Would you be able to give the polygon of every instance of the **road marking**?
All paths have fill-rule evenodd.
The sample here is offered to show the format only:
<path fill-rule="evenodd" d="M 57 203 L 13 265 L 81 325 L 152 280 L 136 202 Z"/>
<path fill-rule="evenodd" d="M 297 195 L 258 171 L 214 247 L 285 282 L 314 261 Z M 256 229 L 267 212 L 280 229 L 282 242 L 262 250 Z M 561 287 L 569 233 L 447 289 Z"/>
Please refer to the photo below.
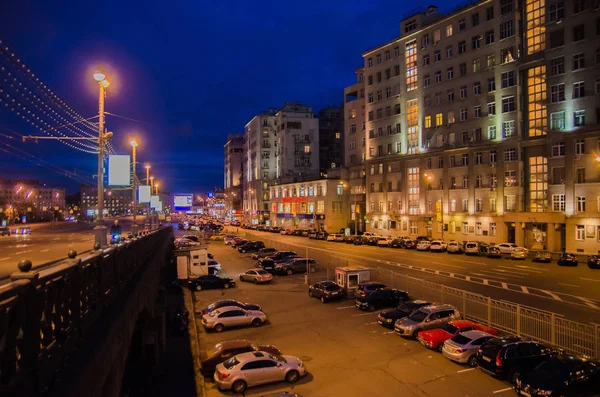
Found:
<path fill-rule="evenodd" d="M 520 265 L 516 265 L 516 267 L 527 269 L 533 269 L 541 271 L 543 271 L 547 272 L 549 270 L 547 269 L 532 266 Z"/>
<path fill-rule="evenodd" d="M 584 278 L 580 278 L 581 280 L 592 281 L 596 282 L 600 282 L 600 280 L 596 279 Z"/>
<path fill-rule="evenodd" d="M 483 279 L 483 284 L 485 285 L 489 285 L 489 283 L 487 279 Z"/>
<path fill-rule="evenodd" d="M 527 287 L 525 286 L 521 286 L 521 289 L 523 293 L 529 294 L 529 291 Z"/>
<path fill-rule="evenodd" d="M 502 288 L 504 289 L 508 289 L 508 287 L 507 283 L 503 282 L 501 282 Z"/>
<path fill-rule="evenodd" d="M 438 265 L 451 267 L 455 268 L 464 269 L 466 268 L 462 266 L 458 266 L 446 264 L 438 262 L 429 262 L 429 263 Z"/>
<path fill-rule="evenodd" d="M 471 281 L 471 280 L 470 276 L 466 275 L 468 276 L 465 276 L 465 280 L 467 281 Z"/>
<path fill-rule="evenodd" d="M 363 316 L 377 314 L 373 312 L 368 312 L 370 313 L 363 313 L 351 315 L 354 316 Z"/>
<path fill-rule="evenodd" d="M 473 274 L 482 278 L 488 277 L 491 278 L 501 280 L 506 280 L 506 278 L 505 277 L 501 277 L 494 274 L 487 274 L 477 273 L 473 273 Z"/>
<path fill-rule="evenodd" d="M 552 292 L 545 290 L 539 290 L 549 295 L 554 299 L 557 300 L 562 301 L 562 300 L 559 296 Z"/>
<path fill-rule="evenodd" d="M 40 252 L 47 252 L 51 250 L 49 249 L 42 249 L 44 250 L 40 250 Z"/>
<path fill-rule="evenodd" d="M 369 325 L 378 324 L 378 321 L 374 321 L 376 322 L 371 322 L 367 324 Z"/>
<path fill-rule="evenodd" d="M 578 287 L 580 286 L 571 284 L 563 283 L 557 283 L 560 285 L 571 287 L 580 288 Z"/>
<path fill-rule="evenodd" d="M 18 255 L 30 252 L 33 250 L 26 250 L 24 251 L 20 251 L 15 253 L 15 255 Z"/>
<path fill-rule="evenodd" d="M 511 387 L 507 388 L 494 391 L 493 394 L 494 394 L 505 392 L 511 390 L 513 390 L 513 388 Z"/>
<path fill-rule="evenodd" d="M 521 274 L 525 274 L 529 275 L 529 273 L 528 272 L 541 274 L 543 272 L 539 271 L 526 269 L 516 269 L 513 267 L 502 266 L 498 266 L 498 268 L 511 270 L 512 271 L 520 272 Z"/>
<path fill-rule="evenodd" d="M 482 265 L 487 265 L 487 264 L 480 262 L 472 261 L 462 260 L 452 259 L 452 261 L 463 263 L 468 263 Z"/>
<path fill-rule="evenodd" d="M 355 305 L 351 305 L 353 306 L 349 306 L 337 307 L 338 310 L 353 308 L 355 308 Z"/>
<path fill-rule="evenodd" d="M 470 369 L 465 369 L 457 371 L 457 373 L 462 373 L 476 370 L 476 368 L 468 368 Z"/>
<path fill-rule="evenodd" d="M 393 334 L 396 332 L 394 331 L 391 331 L 387 332 L 382 333 L 384 334 Z"/>
<path fill-rule="evenodd" d="M 3 257 L 5 258 L 0 258 L 0 261 L 2 261 L 10 259 L 12 257 Z"/>

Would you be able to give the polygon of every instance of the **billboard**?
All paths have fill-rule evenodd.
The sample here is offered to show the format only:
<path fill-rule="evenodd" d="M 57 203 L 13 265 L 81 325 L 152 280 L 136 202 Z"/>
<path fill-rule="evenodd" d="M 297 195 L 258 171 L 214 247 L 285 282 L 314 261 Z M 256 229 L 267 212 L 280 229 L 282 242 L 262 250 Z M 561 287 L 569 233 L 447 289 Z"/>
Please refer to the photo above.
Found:
<path fill-rule="evenodd" d="M 150 186 L 144 185 L 140 186 L 139 185 L 138 191 L 139 203 L 148 203 L 150 202 L 151 194 L 151 190 Z"/>
<path fill-rule="evenodd" d="M 175 194 L 173 197 L 173 205 L 175 210 L 181 210 L 186 211 L 191 209 L 192 205 L 192 199 L 193 195 L 191 193 L 189 194 Z"/>
<path fill-rule="evenodd" d="M 162 201 L 159 201 L 156 206 L 155 209 L 158 212 L 162 212 L 163 210 L 163 205 Z"/>
<path fill-rule="evenodd" d="M 131 160 L 129 155 L 108 155 L 108 186 L 127 186 L 131 184 Z"/>
<path fill-rule="evenodd" d="M 154 196 L 153 194 L 150 199 L 150 207 L 157 209 L 157 208 L 159 204 L 159 196 Z"/>

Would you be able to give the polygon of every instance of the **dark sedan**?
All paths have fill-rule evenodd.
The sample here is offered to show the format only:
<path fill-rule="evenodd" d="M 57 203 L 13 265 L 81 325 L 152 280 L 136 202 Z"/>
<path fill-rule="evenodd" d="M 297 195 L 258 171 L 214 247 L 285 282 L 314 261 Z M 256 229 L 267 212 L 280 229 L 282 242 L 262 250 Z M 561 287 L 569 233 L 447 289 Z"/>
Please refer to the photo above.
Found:
<path fill-rule="evenodd" d="M 269 257 L 273 255 L 278 252 L 275 248 L 263 248 L 261 249 L 260 249 L 255 253 L 251 255 L 252 258 L 257 260 L 262 258 Z"/>
<path fill-rule="evenodd" d="M 320 299 L 322 303 L 326 303 L 328 301 L 336 299 L 341 299 L 343 296 L 343 292 L 339 286 L 335 283 L 331 281 L 322 281 L 314 284 L 309 287 L 308 296 L 313 297 Z"/>
<path fill-rule="evenodd" d="M 495 246 L 490 246 L 487 251 L 487 257 L 490 258 L 501 258 L 501 252 L 499 248 Z"/>
<path fill-rule="evenodd" d="M 317 265 L 316 261 L 314 259 L 304 258 L 291 258 L 289 261 L 276 264 L 275 267 L 275 273 L 282 275 L 291 275 L 295 273 L 306 273 L 307 267 L 311 273 L 316 269 Z"/>
<path fill-rule="evenodd" d="M 403 248 L 405 243 L 405 239 L 401 238 L 394 238 L 390 244 L 390 247 L 397 248 Z"/>
<path fill-rule="evenodd" d="M 578 265 L 578 261 L 577 256 L 571 253 L 564 253 L 559 257 L 558 262 L 557 262 L 559 266 L 576 266 Z"/>
<path fill-rule="evenodd" d="M 215 302 L 211 304 L 206 307 L 202 308 L 202 313 L 203 315 L 221 307 L 235 306 L 247 310 L 257 310 L 261 311 L 262 310 L 260 305 L 245 303 L 230 299 L 224 299 Z"/>
<path fill-rule="evenodd" d="M 381 312 L 378 317 L 378 323 L 383 326 L 390 329 L 394 329 L 394 325 L 397 320 L 408 316 L 418 309 L 422 307 L 427 306 L 431 304 L 431 302 L 424 301 L 420 300 L 411 300 L 402 302 L 394 309 L 389 310 Z"/>
<path fill-rule="evenodd" d="M 416 249 L 417 242 L 414 240 L 405 240 L 404 247 L 406 249 Z"/>
<path fill-rule="evenodd" d="M 245 244 L 239 246 L 238 248 L 238 252 L 243 253 L 250 252 L 254 252 L 264 248 L 266 247 L 262 241 L 251 241 L 253 242 L 248 242 Z"/>
<path fill-rule="evenodd" d="M 191 288 L 197 291 L 208 289 L 227 289 L 235 286 L 235 281 L 228 277 L 222 277 L 214 275 L 203 275 L 190 282 Z"/>
<path fill-rule="evenodd" d="M 213 376 L 216 366 L 221 363 L 238 354 L 256 351 L 263 351 L 275 355 L 280 355 L 281 353 L 279 349 L 271 345 L 256 345 L 247 340 L 232 340 L 220 342 L 206 351 L 200 351 L 201 367 L 201 373 L 205 376 Z"/>
<path fill-rule="evenodd" d="M 357 299 L 356 302 L 356 307 L 362 310 L 375 311 L 373 310 L 389 307 L 395 307 L 401 302 L 408 301 L 409 297 L 407 292 L 395 289 L 390 289 L 387 288 L 381 289 L 375 291 L 366 297 Z"/>
<path fill-rule="evenodd" d="M 588 257 L 588 261 L 587 263 L 589 268 L 592 269 L 600 269 L 600 255 L 591 255 Z"/>
<path fill-rule="evenodd" d="M 250 241 L 243 239 L 240 240 L 238 240 L 231 243 L 231 247 L 235 249 L 239 248 L 240 246 L 244 245 Z"/>

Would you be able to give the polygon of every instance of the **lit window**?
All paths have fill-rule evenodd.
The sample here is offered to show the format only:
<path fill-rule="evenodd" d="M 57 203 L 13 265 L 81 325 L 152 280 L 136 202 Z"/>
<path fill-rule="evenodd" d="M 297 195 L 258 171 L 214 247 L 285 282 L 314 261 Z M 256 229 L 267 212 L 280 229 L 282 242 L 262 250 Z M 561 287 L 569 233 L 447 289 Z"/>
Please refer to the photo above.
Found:
<path fill-rule="evenodd" d="M 583 225 L 576 225 L 576 230 L 575 239 L 579 241 L 581 241 L 585 240 L 585 226 Z"/>
<path fill-rule="evenodd" d="M 436 126 L 441 126 L 443 123 L 443 115 L 442 113 L 438 113 L 437 115 L 436 113 Z"/>
<path fill-rule="evenodd" d="M 574 111 L 574 126 L 584 126 L 585 124 L 585 110 L 578 110 Z"/>
<path fill-rule="evenodd" d="M 526 0 L 526 14 L 525 18 L 527 53 L 529 55 L 540 51 L 545 50 L 546 20 L 546 13 L 545 0 Z"/>
<path fill-rule="evenodd" d="M 304 148 L 304 153 L 310 153 L 310 146 L 308 145 L 307 144 Z"/>
<path fill-rule="evenodd" d="M 431 116 L 425 116 L 424 124 L 424 128 L 431 128 L 432 124 L 431 126 Z"/>
<path fill-rule="evenodd" d="M 450 24 L 446 26 L 446 37 L 448 37 L 452 36 L 453 32 L 453 28 L 451 24 Z"/>

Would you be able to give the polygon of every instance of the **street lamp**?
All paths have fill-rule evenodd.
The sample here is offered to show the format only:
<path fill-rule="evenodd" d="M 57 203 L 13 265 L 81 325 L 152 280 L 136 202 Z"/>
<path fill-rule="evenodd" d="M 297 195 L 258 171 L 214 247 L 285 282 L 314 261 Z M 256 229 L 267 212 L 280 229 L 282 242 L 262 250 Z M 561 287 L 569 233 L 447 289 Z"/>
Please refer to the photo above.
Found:
<path fill-rule="evenodd" d="M 159 183 L 156 183 L 154 184 L 156 196 L 157 195 L 159 194 Z"/>
<path fill-rule="evenodd" d="M 94 229 L 95 237 L 95 242 L 99 244 L 101 247 L 107 245 L 106 228 L 103 223 L 103 203 L 104 199 L 103 182 L 103 168 L 104 146 L 105 135 L 104 137 L 105 121 L 104 106 L 105 104 L 106 90 L 110 84 L 106 79 L 106 77 L 102 72 L 97 72 L 92 77 L 98 82 L 99 90 L 99 111 L 98 134 L 98 158 L 97 165 L 98 169 L 97 174 L 97 190 L 98 212 Z"/>
<path fill-rule="evenodd" d="M 440 198 L 440 220 L 442 224 L 441 231 L 441 238 L 443 241 L 444 237 L 444 233 L 443 212 L 443 188 L 442 191 Z M 426 187 L 426 191 L 425 195 L 426 201 L 426 206 L 428 206 L 428 191 L 430 187 L 430 185 L 433 179 L 433 176 L 426 173 L 424 174 L 426 181 L 429 183 Z M 435 211 L 436 215 L 436 223 L 437 221 L 437 201 L 436 203 L 436 207 Z"/>
<path fill-rule="evenodd" d="M 137 235 L 138 230 L 137 219 L 137 203 L 136 196 L 137 192 L 136 169 L 136 155 L 137 151 L 138 143 L 134 138 L 129 142 L 132 147 L 132 210 L 133 218 L 132 223 L 131 232 L 134 236 Z"/>

